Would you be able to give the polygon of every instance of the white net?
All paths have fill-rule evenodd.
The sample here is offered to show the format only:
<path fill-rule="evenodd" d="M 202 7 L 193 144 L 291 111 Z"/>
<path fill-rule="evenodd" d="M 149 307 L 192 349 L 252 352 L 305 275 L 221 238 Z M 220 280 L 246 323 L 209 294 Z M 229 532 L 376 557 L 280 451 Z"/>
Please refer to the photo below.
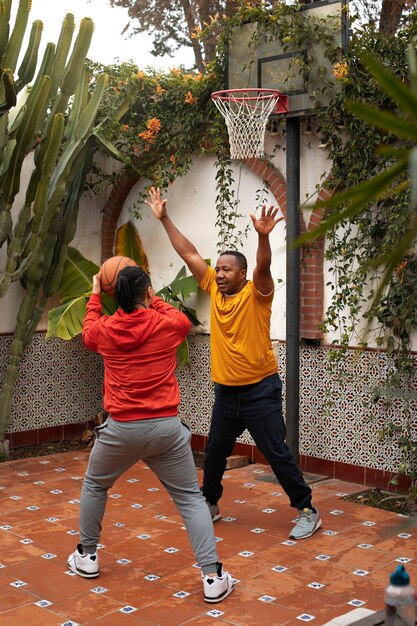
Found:
<path fill-rule="evenodd" d="M 264 145 L 266 126 L 269 117 L 276 107 L 280 95 L 277 91 L 261 89 L 253 90 L 234 90 L 218 92 L 212 95 L 214 103 L 225 119 L 229 137 L 231 159 L 263 158 L 264 154 Z"/>

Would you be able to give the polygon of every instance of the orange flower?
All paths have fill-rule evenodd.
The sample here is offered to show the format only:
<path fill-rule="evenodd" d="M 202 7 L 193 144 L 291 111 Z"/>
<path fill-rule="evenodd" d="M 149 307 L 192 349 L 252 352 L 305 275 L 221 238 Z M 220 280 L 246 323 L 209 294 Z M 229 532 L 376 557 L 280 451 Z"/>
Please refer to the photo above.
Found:
<path fill-rule="evenodd" d="M 146 125 L 148 129 L 156 134 L 158 133 L 161 127 L 161 123 L 159 119 L 157 118 L 150 118 L 146 123 Z"/>
<path fill-rule="evenodd" d="M 123 132 L 127 132 L 129 129 L 129 125 L 127 124 L 123 124 L 122 127 L 121 126 Z"/>
<path fill-rule="evenodd" d="M 334 65 L 333 72 L 334 77 L 342 81 L 346 81 L 348 78 L 348 66 L 346 61 L 342 62 L 339 62 Z"/>
<path fill-rule="evenodd" d="M 161 121 L 157 118 L 150 118 L 146 123 L 147 129 L 139 133 L 138 132 L 138 137 L 142 138 L 146 142 L 145 147 L 145 151 L 149 150 L 151 144 L 153 144 L 155 138 L 159 131 L 161 127 Z"/>
<path fill-rule="evenodd" d="M 166 90 L 164 89 L 158 84 L 155 91 L 157 95 L 161 95 L 165 93 Z"/>
<path fill-rule="evenodd" d="M 187 93 L 184 101 L 186 104 L 193 105 L 197 103 L 197 100 L 189 90 Z"/>
<path fill-rule="evenodd" d="M 404 271 L 408 263 L 408 261 L 406 260 L 396 266 L 395 270 L 400 283 L 401 284 L 403 283 L 404 279 Z"/>

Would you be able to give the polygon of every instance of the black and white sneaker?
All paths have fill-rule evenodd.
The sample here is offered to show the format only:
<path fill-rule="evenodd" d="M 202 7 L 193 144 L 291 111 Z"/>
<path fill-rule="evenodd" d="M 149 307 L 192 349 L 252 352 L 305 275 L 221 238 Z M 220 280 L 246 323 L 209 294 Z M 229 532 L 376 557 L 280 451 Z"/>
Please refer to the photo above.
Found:
<path fill-rule="evenodd" d="M 234 588 L 235 582 L 228 572 L 224 572 L 222 563 L 217 563 L 217 577 L 212 578 L 207 575 L 203 576 L 204 596 L 204 600 L 209 603 L 216 603 L 220 602 L 230 594 Z"/>
<path fill-rule="evenodd" d="M 67 565 L 71 571 L 85 578 L 97 578 L 99 575 L 99 568 L 97 551 L 93 554 L 83 553 L 81 544 L 78 544 L 76 551 L 69 555 Z"/>

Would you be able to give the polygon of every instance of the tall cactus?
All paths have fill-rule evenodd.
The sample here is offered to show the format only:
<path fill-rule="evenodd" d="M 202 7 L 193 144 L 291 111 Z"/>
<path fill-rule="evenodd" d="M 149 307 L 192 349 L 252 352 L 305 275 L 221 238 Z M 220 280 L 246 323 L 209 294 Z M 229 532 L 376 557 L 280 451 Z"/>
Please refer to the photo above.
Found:
<path fill-rule="evenodd" d="M 94 124 L 107 78 L 102 74 L 96 82 L 93 92 L 89 94 L 89 80 L 83 68 L 93 32 L 93 22 L 88 18 L 83 19 L 70 55 L 74 29 L 74 18 L 70 13 L 65 17 L 57 46 L 48 43 L 35 79 L 42 25 L 38 20 L 33 23 L 28 45 L 16 76 L 16 68 L 26 30 L 30 8 L 30 0 L 20 0 L 15 23 L 10 35 L 10 12 L 12 0 L 0 0 L 0 246 L 7 247 L 6 266 L 0 278 L 0 298 L 6 293 L 11 282 L 20 280 L 25 290 L 19 309 L 4 382 L 0 395 L 0 458 L 6 458 L 8 452 L 5 438 L 13 403 L 13 392 L 22 353 L 32 338 L 48 297 L 56 291 L 60 282 L 69 244 L 75 233 L 79 201 L 91 162 L 95 139 Z M 20 189 L 22 167 L 29 152 L 34 152 L 33 168 L 22 204 L 16 208 L 16 197 Z M 34 78 L 30 90 L 28 84 Z"/>

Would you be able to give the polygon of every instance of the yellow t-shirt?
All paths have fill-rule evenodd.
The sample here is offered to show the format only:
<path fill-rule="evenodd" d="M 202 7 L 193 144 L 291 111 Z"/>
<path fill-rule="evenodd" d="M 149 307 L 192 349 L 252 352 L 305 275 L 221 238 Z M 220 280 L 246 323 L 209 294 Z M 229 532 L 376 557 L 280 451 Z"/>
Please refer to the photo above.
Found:
<path fill-rule="evenodd" d="M 214 268 L 208 267 L 207 271 L 200 283 L 200 287 L 210 295 L 211 301 L 210 325 L 211 365 L 211 374 L 213 381 L 225 385 L 235 386 L 255 383 L 272 374 L 277 372 L 278 368 L 270 337 L 270 328 L 271 308 L 274 292 L 266 296 L 259 293 L 254 286 L 252 281 L 248 281 L 241 291 L 234 295 L 230 296 L 223 295 L 219 290 L 215 281 L 216 274 Z"/>

